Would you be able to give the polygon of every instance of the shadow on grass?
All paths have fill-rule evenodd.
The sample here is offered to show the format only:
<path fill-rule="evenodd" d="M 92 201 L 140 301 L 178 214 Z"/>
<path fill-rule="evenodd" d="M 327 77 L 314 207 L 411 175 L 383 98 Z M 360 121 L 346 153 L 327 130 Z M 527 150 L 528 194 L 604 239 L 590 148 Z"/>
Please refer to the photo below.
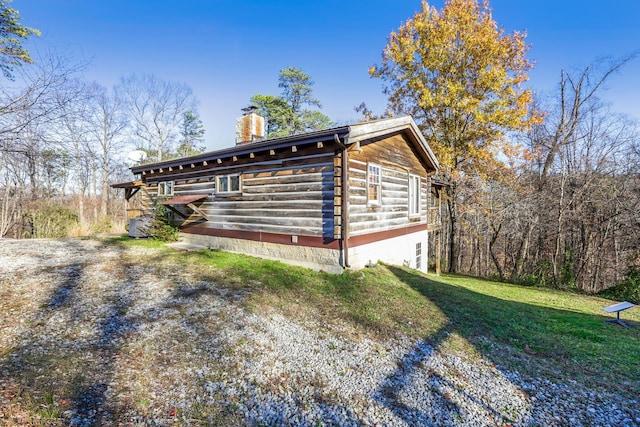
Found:
<path fill-rule="evenodd" d="M 450 336 L 455 334 L 467 340 L 486 361 L 500 365 L 500 369 L 519 373 L 521 377 L 570 383 L 574 381 L 608 390 L 612 383 L 630 385 L 629 392 L 632 397 L 639 389 L 637 380 L 631 384 L 628 378 L 637 378 L 640 366 L 637 356 L 638 348 L 638 331 L 618 328 L 604 322 L 606 317 L 512 301 L 481 293 L 463 286 L 430 279 L 419 273 L 395 266 L 385 267 L 401 281 L 436 305 L 448 319 L 441 329 L 417 342 L 412 350 L 398 362 L 398 367 L 381 386 L 376 394 L 378 401 L 387 407 L 408 424 L 435 425 L 459 424 L 474 421 L 463 419 L 465 413 L 459 405 L 476 407 L 497 424 L 536 423 L 538 415 L 533 408 L 515 413 L 509 410 L 504 397 L 499 403 L 489 400 L 480 389 L 466 389 L 464 382 L 458 385 L 432 371 L 426 376 L 420 371 L 430 364 L 434 355 Z M 428 381 L 432 404 L 416 403 L 405 403 L 412 381 Z M 514 385 L 512 392 L 506 394 L 515 402 L 523 396 Z M 487 383 L 488 388 L 502 387 L 499 383 L 493 384 Z"/>
<path fill-rule="evenodd" d="M 556 376 L 563 380 L 572 379 L 589 382 L 594 385 L 606 387 L 613 381 L 620 383 L 630 378 L 636 378 L 640 372 L 640 360 L 636 357 L 640 348 L 639 342 L 640 334 L 638 328 L 623 328 L 603 321 L 610 317 L 541 306 L 533 304 L 503 299 L 475 291 L 463 286 L 432 280 L 423 275 L 390 265 L 389 270 L 400 280 L 432 301 L 449 318 L 448 331 L 457 333 L 468 340 L 486 357 L 511 369 L 519 369 L 526 358 L 527 364 L 525 371 L 535 376 Z M 635 389 L 640 392 L 640 386 L 635 383 Z"/>

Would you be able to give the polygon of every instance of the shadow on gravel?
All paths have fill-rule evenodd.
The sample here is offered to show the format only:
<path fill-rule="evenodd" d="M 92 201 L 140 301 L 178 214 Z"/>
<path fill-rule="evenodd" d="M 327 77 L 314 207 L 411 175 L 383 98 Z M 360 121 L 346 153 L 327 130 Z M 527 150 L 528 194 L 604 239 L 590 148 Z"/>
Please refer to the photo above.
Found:
<path fill-rule="evenodd" d="M 0 413 L 10 394 L 43 425 L 175 425 L 226 425 L 259 424 L 260 418 L 248 419 L 237 409 L 242 405 L 249 409 L 258 406 L 256 413 L 280 415 L 288 407 L 281 398 L 280 382 L 274 384 L 274 391 L 260 389 L 264 386 L 247 380 L 245 386 L 272 400 L 268 402 L 249 400 L 240 401 L 234 385 L 244 384 L 245 378 L 232 382 L 235 370 L 243 371 L 243 335 L 233 333 L 247 325 L 230 310 L 243 307 L 244 298 L 259 291 L 287 294 L 305 280 L 306 270 L 274 266 L 268 278 L 255 272 L 249 258 L 242 258 L 248 267 L 231 265 L 229 276 L 240 278 L 226 288 L 217 286 L 215 278 L 188 283 L 189 263 L 177 269 L 171 263 L 173 255 L 146 255 L 137 265 L 127 264 L 124 247 L 108 242 L 97 245 L 71 241 L 69 245 L 88 254 L 60 267 L 58 282 L 33 318 L 33 323 L 26 326 L 19 345 L 3 354 L 0 360 Z M 453 332 L 465 338 L 488 360 L 513 370 L 515 357 L 502 355 L 507 345 L 525 358 L 539 358 L 549 365 L 557 358 L 564 359 L 568 350 L 552 338 L 560 333 L 570 345 L 592 341 L 598 357 L 611 363 L 609 351 L 599 350 L 612 342 L 593 333 L 592 328 L 609 328 L 602 317 L 568 312 L 503 300 L 432 280 L 405 269 L 388 266 L 393 275 L 436 305 L 449 321 L 431 336 L 417 343 L 397 364 L 397 368 L 374 390 L 365 391 L 408 425 L 461 425 L 467 410 L 456 402 L 461 401 L 479 408 L 495 420 L 495 425 L 510 423 L 513 416 L 484 397 L 462 387 L 448 376 L 429 371 L 429 362 Z M 291 403 L 302 410 L 308 404 L 323 408 L 322 419 L 327 425 L 365 425 L 366 418 L 322 394 L 323 385 L 318 385 L 319 394 L 308 401 L 300 394 L 300 401 Z M 160 397 L 139 395 L 144 388 L 119 390 L 119 376 L 131 375 L 122 381 L 122 388 L 147 384 L 150 392 L 161 395 L 167 391 L 158 388 L 180 387 L 185 380 L 206 403 L 189 396 L 172 401 L 146 402 Z M 349 287 L 350 277 L 344 286 L 336 281 L 336 296 L 350 306 L 366 297 L 366 284 L 359 282 Z M 103 277 L 107 286 L 87 287 L 87 280 L 96 280 L 94 263 L 106 248 L 117 253 Z M 407 399 L 405 393 L 416 378 L 428 384 L 428 403 Z M 176 367 L 185 372 L 200 368 L 203 372 L 149 385 L 148 374 L 162 375 Z M 148 285 L 167 280 L 166 293 L 143 304 L 142 298 L 158 289 Z M 161 341 L 158 347 L 136 347 L 150 331 L 155 331 L 151 339 Z M 592 366 L 578 366 L 579 374 L 597 376 L 603 374 Z M 184 418 L 176 419 L 176 411 L 167 406 L 184 401 Z M 281 425 L 290 420 L 276 418 L 264 421 L 264 425 Z M 545 375 L 534 366 L 527 366 L 527 373 Z M 356 318 L 362 328 L 372 327 L 365 319 Z M 218 360 L 241 363 L 237 366 L 226 365 Z M 544 331 L 551 325 L 555 328 L 553 334 Z M 229 331 L 231 338 L 225 338 L 221 331 Z M 640 338 L 637 328 L 630 336 Z M 451 398 L 449 390 L 455 390 L 456 399 Z M 122 366 L 129 362 L 125 374 Z"/>
<path fill-rule="evenodd" d="M 67 303 L 73 298 L 73 294 L 79 284 L 79 281 L 82 275 L 84 266 L 78 264 L 74 264 L 67 267 L 67 271 L 66 274 L 67 278 L 54 292 L 50 299 L 48 307 L 51 311 Z"/>
<path fill-rule="evenodd" d="M 202 389 L 201 378 L 190 370 L 218 373 L 215 357 L 226 350 L 226 343 L 215 334 L 223 325 L 217 315 L 228 302 L 238 303 L 238 294 L 198 282 L 192 286 L 184 277 L 184 270 L 170 267 L 172 256 L 143 253 L 138 260 L 128 261 L 128 248 L 111 242 L 71 240 L 64 242 L 64 249 L 45 270 L 36 264 L 29 272 L 30 278 L 46 272 L 48 296 L 33 314 L 25 313 L 18 321 L 26 325 L 13 348 L 0 348 L 0 425 L 71 426 L 134 425 L 174 425 L 181 420 L 196 425 L 212 424 L 200 420 L 212 420 L 213 425 L 238 425 L 236 414 L 225 407 L 206 408 L 192 401 L 193 409 L 183 405 L 193 396 L 182 397 L 168 388 L 181 389 L 183 381 L 190 381 L 188 389 Z M 206 352 L 210 359 L 200 365 L 190 366 L 188 353 Z M 191 376 L 176 378 L 168 375 L 159 389 L 158 378 L 177 367 Z M 164 289 L 169 293 L 159 296 L 149 294 Z M 196 422 L 188 419 L 193 413 L 200 418 Z M 172 395 L 171 399 L 161 398 L 168 393 Z M 199 303 L 201 310 L 191 310 Z M 214 299 L 215 306 L 206 305 Z M 149 330 L 155 337 L 148 339 Z"/>
<path fill-rule="evenodd" d="M 455 403 L 456 400 L 475 407 L 481 408 L 496 426 L 514 422 L 513 420 L 483 400 L 481 396 L 473 394 L 475 390 L 468 391 L 441 375 L 433 369 L 427 369 L 427 380 L 423 375 L 420 379 L 426 381 L 426 387 L 430 392 L 430 396 L 421 396 L 419 403 L 423 405 L 422 410 L 405 402 L 403 390 L 410 386 L 414 376 L 429 365 L 429 359 L 434 358 L 441 341 L 429 339 L 429 343 L 422 341 L 417 343 L 413 349 L 398 364 L 398 368 L 387 379 L 377 391 L 376 395 L 379 402 L 386 406 L 397 416 L 409 425 L 460 425 L 472 421 L 464 418 L 469 415 Z M 455 390 L 455 397 L 450 390 Z M 487 425 L 483 422 L 478 425 Z"/>
<path fill-rule="evenodd" d="M 620 334 L 628 334 L 640 338 L 637 327 L 632 330 L 612 329 L 611 324 L 603 322 L 607 317 L 556 309 L 506 300 L 475 292 L 466 288 L 431 280 L 422 275 L 400 267 L 388 266 L 389 270 L 400 280 L 430 300 L 447 316 L 448 322 L 443 329 L 418 345 L 398 364 L 398 368 L 380 391 L 382 396 L 388 396 L 395 406 L 391 409 L 410 425 L 416 419 L 429 419 L 428 415 L 405 405 L 397 405 L 402 391 L 398 384 L 407 384 L 416 368 L 430 357 L 429 348 L 437 350 L 449 334 L 456 333 L 470 342 L 485 359 L 502 366 L 507 371 L 518 371 L 520 367 L 527 375 L 566 382 L 588 380 L 606 388 L 612 378 L 623 381 L 629 372 L 640 372 L 640 361 L 631 367 L 616 358 L 615 347 L 619 353 L 632 354 L 637 345 L 631 337 L 626 336 L 621 339 Z M 473 396 L 460 389 L 464 398 L 482 407 L 495 419 L 503 423 L 514 422 L 504 408 L 492 407 L 478 396 Z M 442 384 L 443 378 L 433 378 L 434 383 Z M 441 387 L 431 387 L 436 393 Z M 455 412 L 449 400 L 449 408 Z"/>
<path fill-rule="evenodd" d="M 2 377 L 0 389 L 11 389 L 10 396 L 23 402 L 26 407 L 39 408 L 32 421 L 20 420 L 13 422 L 40 425 L 72 425 L 93 426 L 101 425 L 108 386 L 113 374 L 115 361 L 126 334 L 132 333 L 136 327 L 135 322 L 125 315 L 131 303 L 128 294 L 136 284 L 126 280 L 118 280 L 116 288 L 104 289 L 104 293 L 87 297 L 86 292 L 86 264 L 75 263 L 61 268 L 60 282 L 51 293 L 48 302 L 41 305 L 41 310 L 35 315 L 33 324 L 23 338 L 20 345 L 10 351 L 11 355 L 0 366 Z M 65 244 L 76 252 L 96 251 L 92 256 L 98 257 L 102 246 L 90 249 L 81 241 L 69 241 Z M 113 277 L 125 276 L 126 266 L 120 263 L 116 269 L 109 274 Z M 89 304 L 85 298 L 100 298 L 100 304 Z M 97 312 L 86 309 L 88 305 L 98 305 L 101 309 Z M 86 334 L 93 328 L 97 334 Z"/>

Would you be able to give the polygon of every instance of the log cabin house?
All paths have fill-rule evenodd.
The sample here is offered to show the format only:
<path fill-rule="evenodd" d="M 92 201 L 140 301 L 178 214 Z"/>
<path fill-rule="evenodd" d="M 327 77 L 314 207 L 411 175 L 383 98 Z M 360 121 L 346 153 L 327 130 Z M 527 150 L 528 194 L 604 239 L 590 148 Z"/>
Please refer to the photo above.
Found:
<path fill-rule="evenodd" d="M 223 250 L 273 259 L 339 274 L 346 268 L 357 269 L 380 262 L 409 266 L 422 271 L 427 271 L 429 238 L 440 226 L 440 185 L 431 178 L 438 170 L 438 162 L 412 118 L 407 116 L 367 122 L 263 141 L 264 119 L 248 108 L 236 125 L 236 147 L 157 163 L 137 165 L 131 168 L 137 180 L 112 186 L 124 189 L 127 202 L 138 196 L 142 201 L 143 210 L 147 210 L 153 201 L 166 205 L 171 211 L 185 241 Z"/>

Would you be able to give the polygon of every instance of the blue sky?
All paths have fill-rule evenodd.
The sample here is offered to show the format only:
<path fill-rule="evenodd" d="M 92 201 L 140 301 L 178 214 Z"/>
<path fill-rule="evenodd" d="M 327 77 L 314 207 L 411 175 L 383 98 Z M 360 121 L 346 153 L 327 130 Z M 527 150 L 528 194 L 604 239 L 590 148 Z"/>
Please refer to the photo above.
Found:
<path fill-rule="evenodd" d="M 376 112 L 382 112 L 386 103 L 380 80 L 368 78 L 368 67 L 379 62 L 388 35 L 420 9 L 420 0 L 329 0 L 325 1 L 287 0 L 266 1 L 250 0 L 101 0 L 14 0 L 11 6 L 20 11 L 24 25 L 40 29 L 42 37 L 33 39 L 26 46 L 43 52 L 52 48 L 62 53 L 92 60 L 85 76 L 106 86 L 114 85 L 120 77 L 135 73 L 152 73 L 163 79 L 183 82 L 191 86 L 199 100 L 199 113 L 205 127 L 207 148 L 211 150 L 233 146 L 235 121 L 254 93 L 279 95 L 277 80 L 279 69 L 294 65 L 310 74 L 315 82 L 314 93 L 323 103 L 323 112 L 341 124 L 356 121 L 359 115 L 353 109 L 363 101 Z M 526 31 L 531 48 L 528 55 L 537 65 L 530 74 L 530 85 L 541 95 L 549 94 L 556 87 L 561 70 L 585 66 L 601 56 L 620 57 L 640 49 L 640 0 L 616 0 L 608 2 L 588 0 L 491 0 L 490 4 L 496 22 L 507 31 Z M 640 119 L 640 56 L 611 79 L 605 97 L 617 111 Z M 429 2 L 440 10 L 444 0 Z"/>

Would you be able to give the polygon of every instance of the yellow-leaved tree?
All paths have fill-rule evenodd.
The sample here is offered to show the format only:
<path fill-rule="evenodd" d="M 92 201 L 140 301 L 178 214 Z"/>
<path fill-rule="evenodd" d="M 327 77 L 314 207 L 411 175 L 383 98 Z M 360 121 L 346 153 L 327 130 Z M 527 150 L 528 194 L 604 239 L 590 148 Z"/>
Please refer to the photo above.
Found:
<path fill-rule="evenodd" d="M 513 150 L 505 136 L 511 131 L 527 129 L 541 120 L 541 116 L 533 107 L 532 93 L 522 85 L 528 78 L 527 73 L 534 65 L 526 58 L 527 46 L 524 33 L 516 32 L 507 35 L 494 21 L 488 3 L 475 0 L 447 0 L 443 9 L 439 11 L 423 0 L 422 9 L 390 36 L 382 55 L 382 64 L 370 67 L 370 76 L 383 79 L 384 92 L 389 98 L 389 108 L 396 114 L 410 114 L 420 127 L 442 165 L 441 176 L 450 182 L 446 199 L 450 217 L 449 270 L 455 271 L 457 253 L 456 238 L 458 223 L 458 191 L 467 179 L 488 178 L 503 174 L 506 169 L 504 161 Z"/>

